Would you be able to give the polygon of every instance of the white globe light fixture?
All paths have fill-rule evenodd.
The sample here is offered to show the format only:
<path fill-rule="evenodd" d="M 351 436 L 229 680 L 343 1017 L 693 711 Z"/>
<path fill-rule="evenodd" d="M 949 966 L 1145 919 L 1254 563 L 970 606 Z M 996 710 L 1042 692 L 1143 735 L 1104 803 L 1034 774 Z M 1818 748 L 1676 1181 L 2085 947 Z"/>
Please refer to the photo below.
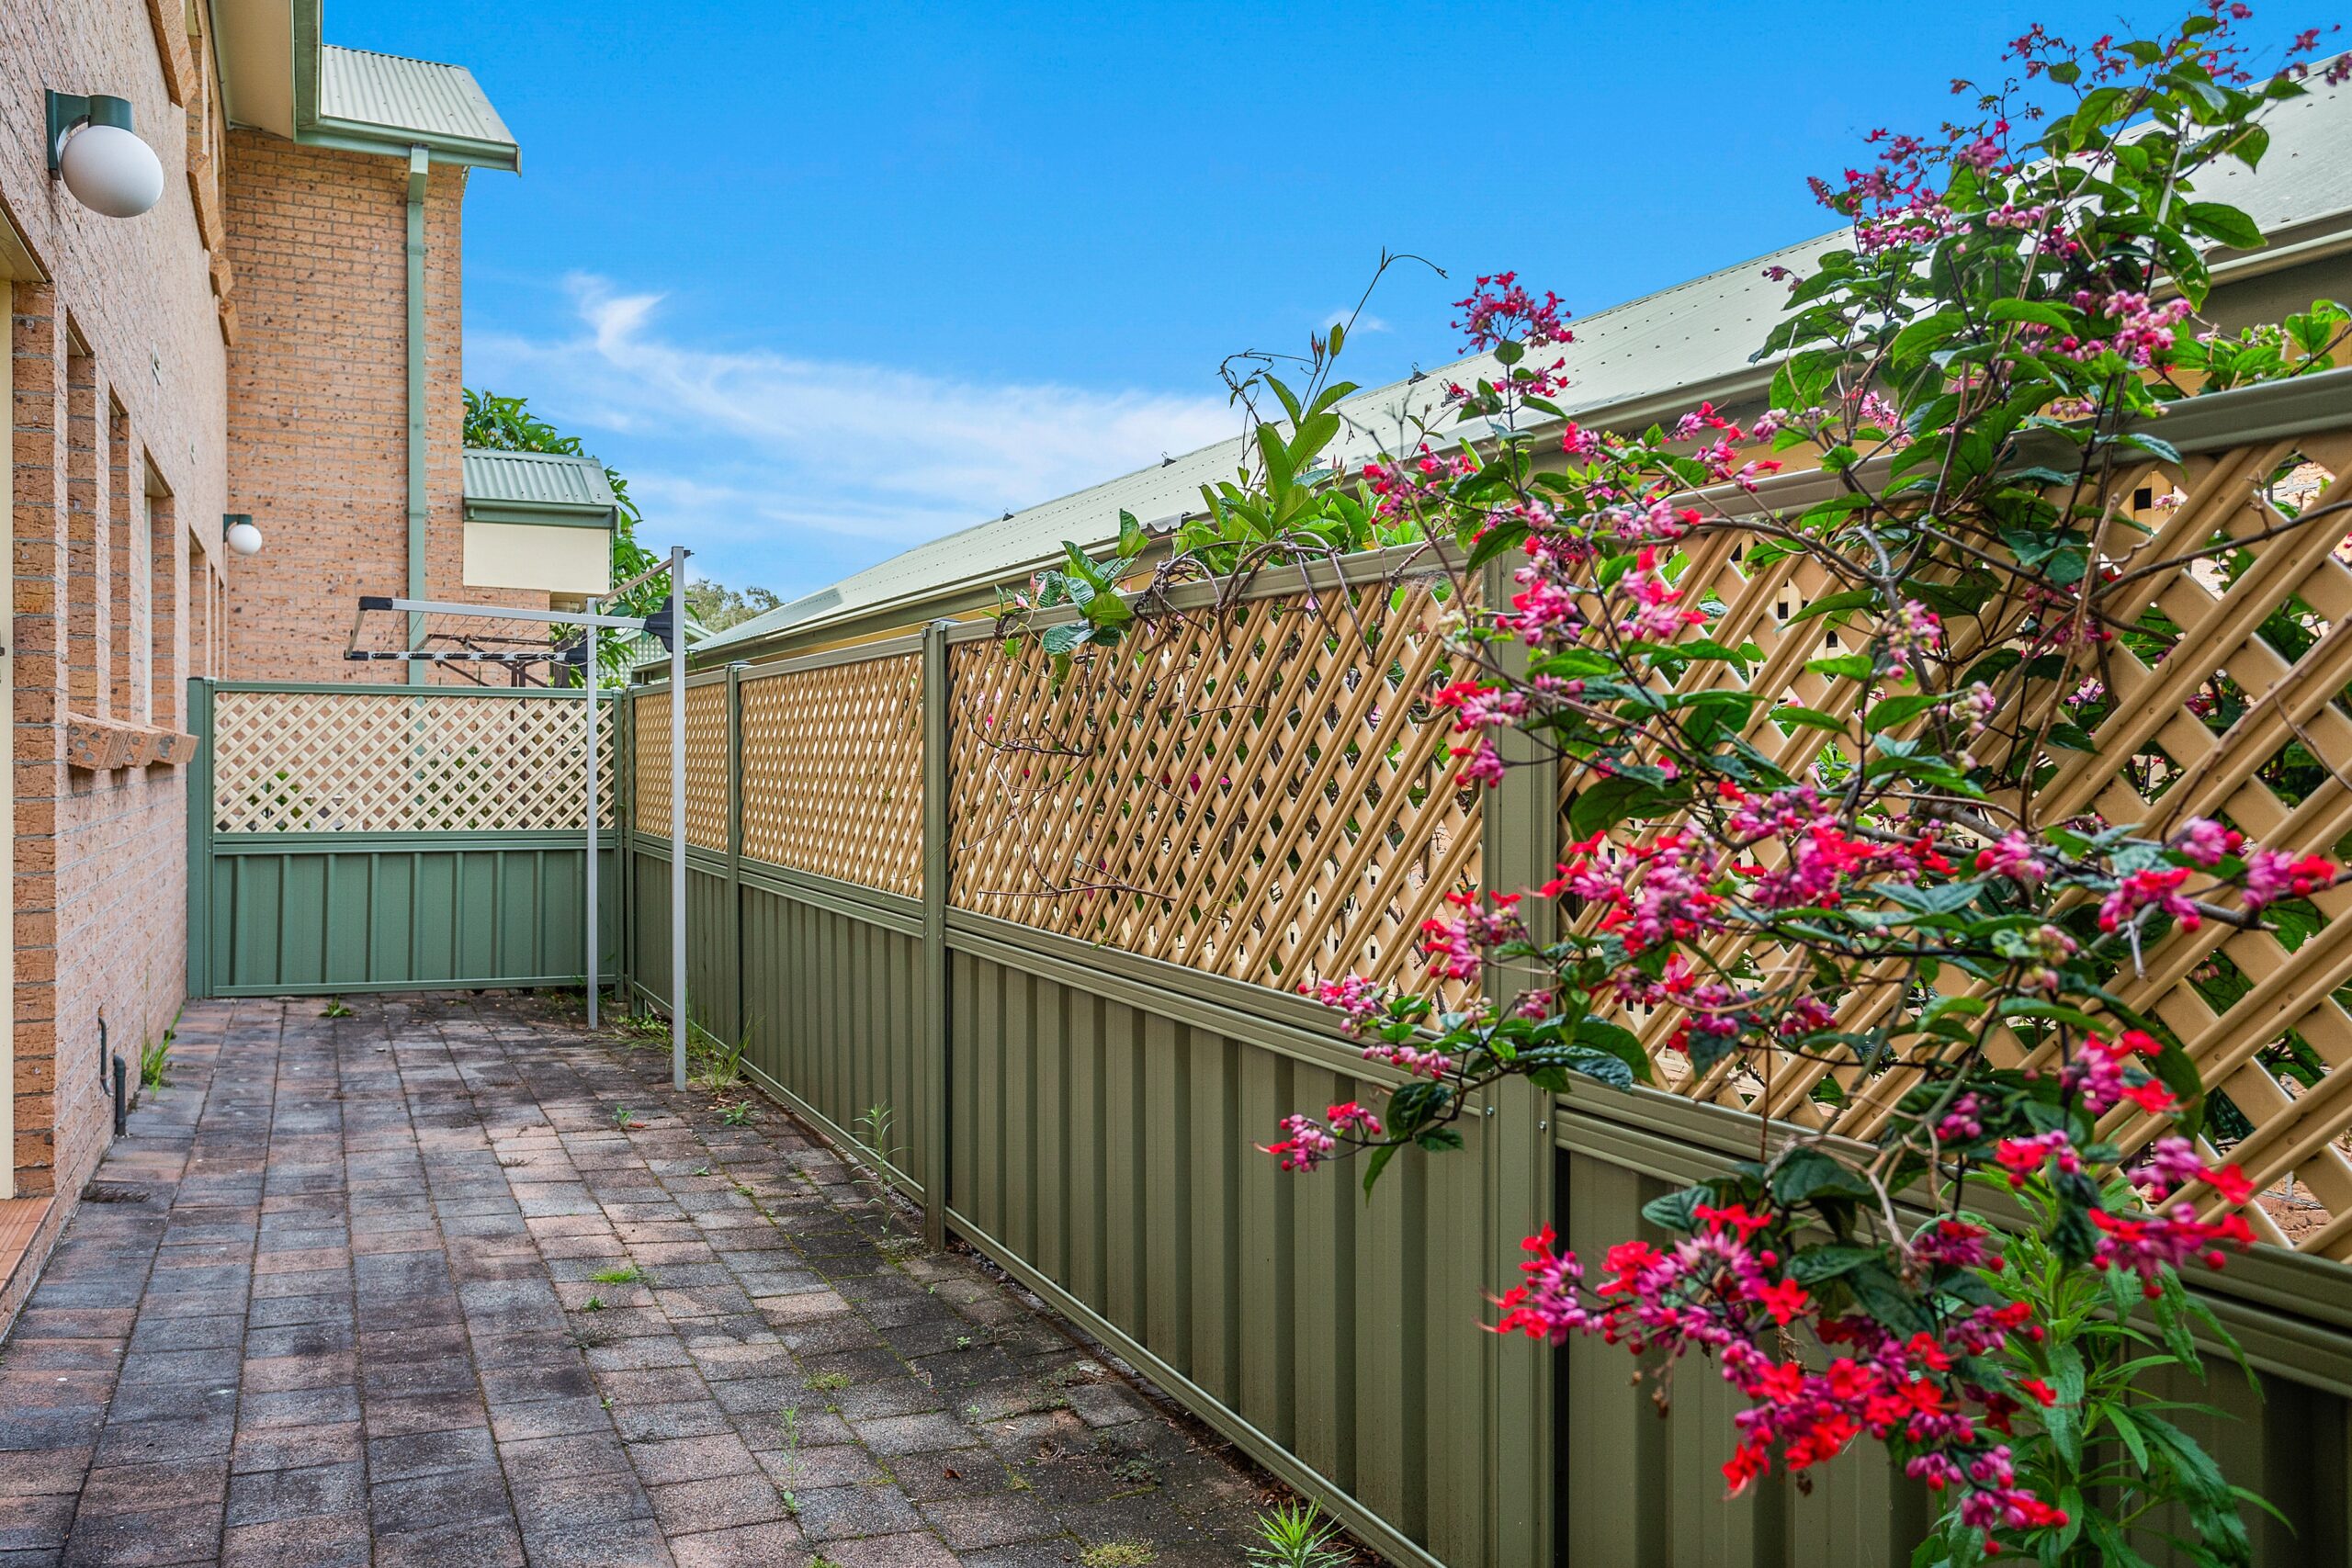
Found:
<path fill-rule="evenodd" d="M 250 514 L 225 514 L 224 519 L 224 539 L 229 549 L 240 557 L 250 557 L 259 552 L 264 543 L 262 532 L 254 525 Z"/>
<path fill-rule="evenodd" d="M 105 95 L 78 96 L 49 92 L 50 168 L 81 204 L 107 217 L 134 218 L 149 210 L 161 199 L 164 186 L 164 174 L 156 153 L 132 130 L 131 106 L 126 98 Z"/>

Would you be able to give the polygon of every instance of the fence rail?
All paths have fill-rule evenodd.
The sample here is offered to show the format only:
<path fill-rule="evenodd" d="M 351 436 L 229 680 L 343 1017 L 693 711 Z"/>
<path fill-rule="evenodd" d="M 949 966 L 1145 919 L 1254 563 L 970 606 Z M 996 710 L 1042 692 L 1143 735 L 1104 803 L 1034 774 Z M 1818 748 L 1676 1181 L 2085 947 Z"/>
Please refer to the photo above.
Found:
<path fill-rule="evenodd" d="M 1906 1562 L 1928 1504 L 1871 1450 L 1841 1460 L 1809 1494 L 1770 1483 L 1736 1506 L 1721 1501 L 1730 1405 L 1702 1368 L 1685 1376 L 1665 1420 L 1628 1383 L 1623 1353 L 1584 1345 L 1561 1354 L 1475 1332 L 1481 1300 L 1514 1280 L 1519 1239 L 1548 1222 L 1581 1248 L 1639 1234 L 1641 1202 L 1754 1148 L 1760 1109 L 1791 1124 L 1868 1131 L 1887 1080 L 1683 1072 L 1668 1013 L 1628 1020 L 1652 1046 L 1665 1087 L 1552 1097 L 1506 1083 L 1477 1105 L 1462 1154 L 1399 1159 L 1369 1203 L 1345 1176 L 1283 1180 L 1253 1148 L 1282 1113 L 1394 1088 L 1295 988 L 1315 976 L 1406 973 L 1417 925 L 1450 891 L 1544 881 L 1582 778 L 1520 767 L 1494 792 L 1464 788 L 1430 695 L 1462 671 L 1442 634 L 1464 597 L 1504 587 L 1455 581 L 1438 555 L 1396 552 L 1179 592 L 1165 629 L 1066 675 L 977 623 L 690 680 L 687 859 L 698 1004 L 763 1082 L 839 1138 L 881 1156 L 933 1223 L 993 1257 L 1398 1561 L 1456 1564 Z M 2188 459 L 2126 477 L 2118 504 L 2154 530 L 2148 551 L 2227 536 L 2246 545 L 2143 584 L 2169 633 L 2110 662 L 2111 709 L 2047 790 L 2117 821 L 2199 810 L 2291 848 L 2332 851 L 2352 827 L 2352 575 L 2318 529 L 2258 539 L 2283 477 L 2321 505 L 2352 495 L 2352 423 L 2346 400 L 2294 385 L 2210 400 L 2167 425 Z M 2258 1217 L 2269 1245 L 2202 1288 L 2264 1375 L 2264 1398 L 2218 1377 L 2204 1394 L 2242 1421 L 2212 1435 L 2301 1532 L 2252 1518 L 2265 1562 L 2346 1562 L 2352 1550 L 2352 1276 L 2330 1259 L 2352 1255 L 2352 924 L 2341 892 L 2289 940 L 2215 929 L 2167 938 L 2120 984 L 2180 1032 L 2241 1121 L 2234 1156 L 2296 1194 Z M 1750 679 L 1777 697 L 1834 711 L 1853 694 L 1805 667 L 1838 633 L 1796 613 L 1826 590 L 1795 560 L 1751 570 L 1733 536 L 1695 549 L 1685 573 L 1763 653 Z M 663 995 L 668 889 L 664 749 L 632 745 L 626 860 L 629 975 L 648 998 Z M 1788 766 L 1804 763 L 1820 736 L 1759 722 L 1748 739 Z M 636 693 L 624 736 L 664 734 L 669 692 Z"/>

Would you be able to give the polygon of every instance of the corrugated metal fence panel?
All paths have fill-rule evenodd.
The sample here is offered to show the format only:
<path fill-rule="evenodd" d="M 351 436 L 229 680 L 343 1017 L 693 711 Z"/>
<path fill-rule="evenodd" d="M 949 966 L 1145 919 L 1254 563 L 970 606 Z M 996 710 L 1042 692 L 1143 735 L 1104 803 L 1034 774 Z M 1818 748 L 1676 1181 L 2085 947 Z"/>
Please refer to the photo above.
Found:
<path fill-rule="evenodd" d="M 742 1005 L 750 1047 L 745 1060 L 836 1134 L 883 1158 L 918 1193 L 929 1178 L 917 1133 L 927 1107 L 920 1068 L 922 1036 L 920 937 L 768 887 L 748 884 L 741 888 Z"/>
<path fill-rule="evenodd" d="M 217 996 L 299 994 L 392 989 L 577 984 L 583 972 L 582 850 L 544 843 L 510 848 L 406 843 L 356 837 L 333 847 L 216 840 L 209 881 L 208 992 Z M 618 904 L 613 879 L 616 858 L 607 850 L 599 888 L 605 931 L 613 932 Z M 618 957 L 609 940 L 602 963 L 608 968 Z"/>
<path fill-rule="evenodd" d="M 1057 1285 L 1090 1315 L 1143 1350 L 1170 1386 L 1231 1434 L 1255 1433 L 1262 1450 L 1284 1451 L 1447 1563 L 1487 1563 L 1487 1482 L 1482 1422 L 1492 1342 L 1476 1330 L 1482 1292 L 1480 1152 L 1397 1160 L 1369 1204 L 1349 1172 L 1308 1181 L 1284 1177 L 1251 1145 L 1289 1109 L 1377 1093 L 1375 1087 L 1254 1043 L 965 952 L 953 955 L 949 1201 L 962 1226 L 1020 1271 Z"/>
<path fill-rule="evenodd" d="M 1720 1466 L 1732 1450 L 1734 1397 L 1711 1363 L 1693 1358 L 1677 1369 L 1663 1417 L 1621 1348 L 1578 1339 L 1561 1355 L 1556 1390 L 1559 1562 L 1570 1568 L 1798 1568 L 1814 1563 L 1903 1568 L 1931 1520 L 1930 1500 L 1866 1439 L 1833 1463 L 1812 1471 L 1809 1493 L 1777 1479 L 1727 1503 Z M 2222 1462 L 2233 1481 L 2263 1495 L 2289 1517 L 2283 1524 L 2250 1505 L 2242 1509 L 2261 1568 L 2352 1563 L 2352 1406 L 2336 1380 L 2346 1334 L 2279 1313 L 2265 1319 L 2288 1343 L 2319 1347 L 2301 1355 L 2262 1351 L 2258 1382 L 2250 1382 L 2223 1347 L 2209 1343 L 2204 1381 L 2178 1372 L 2142 1380 L 2140 1396 L 2208 1405 L 2214 1413 L 2170 1413 Z M 1641 1205 L 1721 1165 L 1730 1152 L 1692 1134 L 1754 1123 L 1717 1109 L 1671 1113 L 1602 1091 L 1563 1103 L 1558 1162 L 1564 1242 L 1589 1258 L 1628 1236 L 1661 1237 L 1640 1215 Z M 2156 1515 L 2143 1521 L 2133 1543 L 2155 1568 L 2186 1568 L 2192 1559 L 2165 1538 L 2186 1522 Z M 2239 1287 L 2262 1296 L 2269 1284 L 2243 1278 L 2264 1269 L 2262 1255 L 2232 1264 Z M 2210 1290 L 2229 1275 L 2191 1280 Z M 2333 1305 L 2313 1298 L 2314 1318 Z"/>

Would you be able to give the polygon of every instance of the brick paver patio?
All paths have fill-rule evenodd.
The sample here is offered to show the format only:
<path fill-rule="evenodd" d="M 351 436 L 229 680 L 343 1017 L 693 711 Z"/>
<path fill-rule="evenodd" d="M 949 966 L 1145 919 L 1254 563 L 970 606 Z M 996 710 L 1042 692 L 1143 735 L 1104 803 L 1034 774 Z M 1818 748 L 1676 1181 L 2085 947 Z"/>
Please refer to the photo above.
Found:
<path fill-rule="evenodd" d="M 354 998 L 354 1017 L 324 1020 L 319 1000 L 195 1003 L 183 1020 L 169 1089 L 142 1104 L 83 1206 L 0 1355 L 0 1564 L 631 1564 L 1015 1568 L 1069 1562 L 1238 1563 L 1263 1481 L 1235 1456 L 1139 1393 L 968 1256 L 925 1255 L 905 1222 L 829 1150 L 764 1101 L 752 1125 L 727 1126 L 707 1093 L 672 1094 L 663 1053 L 584 1040 L 544 1002 L 493 996 Z"/>

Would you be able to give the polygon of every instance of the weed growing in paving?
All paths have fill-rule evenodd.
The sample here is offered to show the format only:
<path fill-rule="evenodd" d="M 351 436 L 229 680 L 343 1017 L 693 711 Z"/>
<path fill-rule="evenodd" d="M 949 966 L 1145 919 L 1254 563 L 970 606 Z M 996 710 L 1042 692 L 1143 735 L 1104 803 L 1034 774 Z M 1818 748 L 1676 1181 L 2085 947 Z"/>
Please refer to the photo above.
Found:
<path fill-rule="evenodd" d="M 623 1130 L 635 1130 L 642 1127 L 644 1123 L 637 1119 L 634 1111 L 626 1105 L 615 1107 L 611 1114 L 611 1121 L 615 1126 Z"/>
<path fill-rule="evenodd" d="M 321 1019 L 342 1019 L 355 1016 L 354 1010 L 342 1001 L 340 998 L 330 998 L 326 1006 L 318 1015 Z"/>
<path fill-rule="evenodd" d="M 629 1284 L 642 1282 L 647 1278 L 640 1267 L 633 1262 L 625 1266 L 599 1271 L 591 1276 L 594 1282 L 611 1284 Z"/>
<path fill-rule="evenodd" d="M 169 1055 L 175 1041 L 175 1033 L 168 1029 L 158 1041 L 142 1044 L 140 1054 L 140 1080 L 142 1089 L 160 1091 L 169 1084 Z"/>
<path fill-rule="evenodd" d="M 808 1380 L 807 1386 L 812 1390 L 831 1392 L 845 1388 L 850 1385 L 852 1380 L 846 1372 L 832 1371 L 817 1375 Z"/>
<path fill-rule="evenodd" d="M 1339 1540 L 1338 1529 L 1322 1519 L 1317 1506 L 1309 1501 L 1282 1506 L 1259 1515 L 1255 1522 L 1261 1542 L 1247 1549 L 1246 1559 L 1252 1568 L 1344 1568 L 1353 1561 L 1351 1553 L 1332 1544 Z"/>
<path fill-rule="evenodd" d="M 1158 1562 L 1156 1548 L 1150 1542 L 1142 1540 L 1103 1541 L 1081 1551 L 1079 1560 L 1083 1568 L 1144 1568 Z"/>
<path fill-rule="evenodd" d="M 605 1304 L 600 1295 L 592 1294 L 583 1304 L 582 1310 L 587 1312 L 600 1312 L 605 1310 Z"/>
<path fill-rule="evenodd" d="M 757 1111 L 755 1105 L 747 1100 L 727 1104 L 721 1111 L 721 1121 L 730 1127 L 740 1127 L 752 1124 L 756 1121 Z"/>

